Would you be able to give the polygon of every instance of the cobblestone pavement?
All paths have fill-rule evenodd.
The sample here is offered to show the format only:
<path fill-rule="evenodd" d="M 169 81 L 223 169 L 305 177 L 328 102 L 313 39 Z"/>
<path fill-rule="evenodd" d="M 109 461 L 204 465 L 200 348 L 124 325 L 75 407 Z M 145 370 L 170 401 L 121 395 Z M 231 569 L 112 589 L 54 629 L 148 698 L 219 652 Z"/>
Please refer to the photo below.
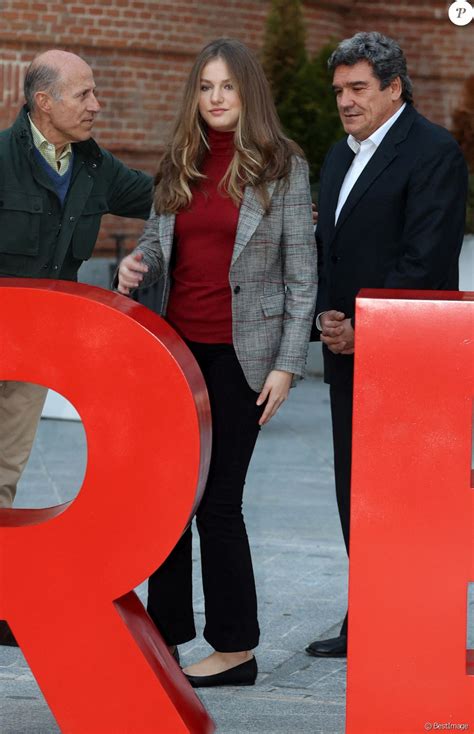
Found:
<path fill-rule="evenodd" d="M 323 660 L 311 658 L 304 653 L 305 646 L 316 637 L 336 634 L 345 611 L 347 565 L 334 497 L 327 388 L 318 379 L 310 378 L 296 388 L 277 416 L 261 433 L 247 480 L 245 512 L 256 572 L 262 634 L 257 654 L 260 673 L 256 687 L 203 690 L 198 692 L 222 734 L 341 734 L 344 730 L 346 660 Z M 18 494 L 18 506 L 45 506 L 74 497 L 81 483 L 86 463 L 85 435 L 80 423 L 51 420 L 42 420 L 34 450 Z M 50 734 L 59 730 L 20 650 L 0 647 L 0 734 Z M 183 664 L 193 662 L 209 652 L 209 648 L 198 633 L 198 638 L 180 649 Z M 203 600 L 198 579 L 194 586 L 196 618 L 199 633 L 203 627 Z M 146 591 L 143 585 L 138 591 L 143 600 Z M 199 562 L 195 560 L 196 578 L 199 572 Z"/>

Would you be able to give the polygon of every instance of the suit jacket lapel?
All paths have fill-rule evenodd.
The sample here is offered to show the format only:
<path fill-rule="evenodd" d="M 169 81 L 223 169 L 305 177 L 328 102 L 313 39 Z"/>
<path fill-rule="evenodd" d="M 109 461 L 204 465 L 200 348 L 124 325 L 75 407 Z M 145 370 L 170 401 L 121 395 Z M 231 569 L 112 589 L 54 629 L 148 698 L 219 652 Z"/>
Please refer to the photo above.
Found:
<path fill-rule="evenodd" d="M 252 186 L 246 186 L 243 199 L 241 204 L 231 265 L 233 265 L 255 232 L 265 212 L 263 207 Z M 275 190 L 276 181 L 273 181 L 266 185 L 270 198 Z"/>
<path fill-rule="evenodd" d="M 393 145 L 384 145 L 385 141 L 383 141 L 363 170 L 350 192 L 340 212 L 335 229 L 336 233 L 344 223 L 347 218 L 367 189 L 396 156 L 397 152 Z"/>
<path fill-rule="evenodd" d="M 366 191 L 398 154 L 397 147 L 398 143 L 405 139 L 412 124 L 416 112 L 410 104 L 407 107 L 387 133 L 372 157 L 360 175 L 349 194 L 339 215 L 334 234 L 338 231 Z M 337 200 L 342 180 L 338 188 L 334 212 L 337 205 Z"/>

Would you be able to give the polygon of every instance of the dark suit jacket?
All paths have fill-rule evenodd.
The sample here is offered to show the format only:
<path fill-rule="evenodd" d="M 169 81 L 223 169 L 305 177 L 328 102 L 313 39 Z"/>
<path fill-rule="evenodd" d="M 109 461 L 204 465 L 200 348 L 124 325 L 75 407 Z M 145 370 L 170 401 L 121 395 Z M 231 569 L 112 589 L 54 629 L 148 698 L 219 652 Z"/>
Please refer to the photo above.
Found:
<path fill-rule="evenodd" d="M 356 182 L 341 211 L 335 227 L 334 219 L 340 188 L 354 155 L 344 139 L 335 144 L 328 153 L 322 169 L 318 211 L 319 215 L 316 235 L 319 258 L 319 283 L 316 313 L 332 309 L 341 310 L 348 317 L 354 318 L 356 295 L 361 288 L 433 289 L 456 290 L 458 286 L 458 260 L 463 238 L 467 189 L 467 167 L 458 145 L 445 129 L 432 123 L 418 113 L 412 105 L 408 105 L 388 132 Z M 353 373 L 353 357 L 333 354 L 324 346 L 325 381 L 334 384 L 350 384 Z"/>

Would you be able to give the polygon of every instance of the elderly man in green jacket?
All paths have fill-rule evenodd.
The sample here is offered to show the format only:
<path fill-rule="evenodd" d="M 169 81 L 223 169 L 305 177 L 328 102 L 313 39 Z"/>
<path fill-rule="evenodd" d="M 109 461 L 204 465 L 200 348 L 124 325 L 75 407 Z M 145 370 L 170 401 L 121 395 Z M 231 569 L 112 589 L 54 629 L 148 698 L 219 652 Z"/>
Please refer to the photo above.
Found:
<path fill-rule="evenodd" d="M 142 172 L 129 169 L 110 153 L 98 146 L 91 136 L 95 118 L 100 109 L 91 68 L 79 56 L 60 50 L 49 50 L 36 57 L 27 71 L 24 88 L 26 103 L 12 127 L 0 133 L 0 276 L 76 280 L 79 266 L 92 255 L 103 215 L 107 213 L 128 217 L 147 219 L 152 203 L 152 178 Z M 29 457 L 47 390 L 43 386 L 3 380 L 0 384 L 0 507 L 11 507 L 18 481 Z"/>

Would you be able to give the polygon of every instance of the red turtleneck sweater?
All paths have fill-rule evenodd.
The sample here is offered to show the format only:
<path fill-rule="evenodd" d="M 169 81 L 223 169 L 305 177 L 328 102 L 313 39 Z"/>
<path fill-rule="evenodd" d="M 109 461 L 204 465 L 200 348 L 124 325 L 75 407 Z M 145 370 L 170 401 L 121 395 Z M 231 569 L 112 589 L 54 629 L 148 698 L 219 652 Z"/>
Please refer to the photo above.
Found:
<path fill-rule="evenodd" d="M 192 341 L 210 343 L 232 343 L 231 291 L 228 277 L 239 214 L 239 209 L 218 185 L 225 173 L 234 154 L 233 132 L 220 132 L 209 129 L 209 139 L 210 150 L 205 159 L 201 170 L 206 177 L 193 192 L 192 203 L 188 209 L 180 211 L 176 217 L 174 265 L 172 269 L 172 281 L 167 311 L 167 319 L 184 337 Z"/>

